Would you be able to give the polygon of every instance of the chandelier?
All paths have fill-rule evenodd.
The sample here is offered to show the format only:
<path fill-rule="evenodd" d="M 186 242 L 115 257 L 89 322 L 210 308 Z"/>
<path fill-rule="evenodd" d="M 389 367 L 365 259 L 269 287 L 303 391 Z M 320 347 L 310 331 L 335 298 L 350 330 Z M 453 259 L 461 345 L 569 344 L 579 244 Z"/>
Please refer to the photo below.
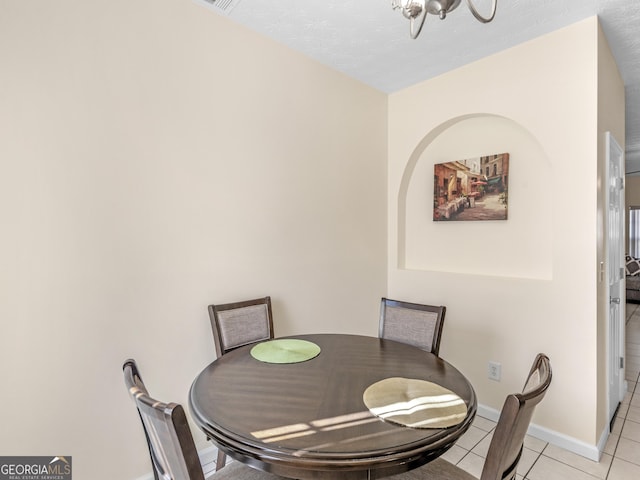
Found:
<path fill-rule="evenodd" d="M 393 10 L 400 9 L 403 15 L 410 20 L 410 34 L 413 39 L 416 39 L 420 33 L 425 22 L 427 14 L 438 15 L 441 20 L 445 19 L 447 14 L 457 8 L 462 0 L 391 0 Z M 485 18 L 478 11 L 471 0 L 465 0 L 469 8 L 476 19 L 483 23 L 488 23 L 492 21 L 496 12 L 497 0 L 492 0 L 492 8 L 490 16 Z M 420 22 L 416 30 L 415 25 Z"/>

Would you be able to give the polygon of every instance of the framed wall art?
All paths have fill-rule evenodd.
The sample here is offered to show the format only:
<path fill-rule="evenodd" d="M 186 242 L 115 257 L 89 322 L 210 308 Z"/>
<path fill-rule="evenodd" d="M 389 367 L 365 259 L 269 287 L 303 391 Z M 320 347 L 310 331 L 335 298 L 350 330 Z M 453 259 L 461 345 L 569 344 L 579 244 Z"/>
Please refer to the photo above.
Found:
<path fill-rule="evenodd" d="M 509 153 L 500 153 L 484 156 L 442 163 L 434 164 L 434 182 L 433 221 L 463 221 L 508 220 L 508 197 Z"/>

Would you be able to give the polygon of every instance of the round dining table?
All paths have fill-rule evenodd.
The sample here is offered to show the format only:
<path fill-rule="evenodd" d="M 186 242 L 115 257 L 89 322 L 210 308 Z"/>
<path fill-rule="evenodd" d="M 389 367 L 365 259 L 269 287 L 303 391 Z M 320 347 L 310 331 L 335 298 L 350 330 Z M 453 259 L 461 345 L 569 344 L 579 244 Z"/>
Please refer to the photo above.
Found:
<path fill-rule="evenodd" d="M 400 342 L 365 336 L 341 334 L 312 334 L 285 338 L 308 341 L 319 348 L 319 354 L 307 360 L 290 363 L 272 363 L 255 358 L 252 354 L 253 345 L 244 346 L 227 353 L 209 364 L 195 379 L 190 389 L 189 404 L 195 422 L 217 447 L 232 458 L 255 468 L 288 478 L 345 480 L 382 478 L 416 468 L 438 457 L 448 450 L 469 427 L 476 413 L 477 403 L 472 385 L 455 367 L 436 355 Z M 424 380 L 455 393 L 467 406 L 458 424 L 439 428 L 415 428 L 388 421 L 368 408 L 363 399 L 364 392 L 375 383 L 390 378 Z"/>

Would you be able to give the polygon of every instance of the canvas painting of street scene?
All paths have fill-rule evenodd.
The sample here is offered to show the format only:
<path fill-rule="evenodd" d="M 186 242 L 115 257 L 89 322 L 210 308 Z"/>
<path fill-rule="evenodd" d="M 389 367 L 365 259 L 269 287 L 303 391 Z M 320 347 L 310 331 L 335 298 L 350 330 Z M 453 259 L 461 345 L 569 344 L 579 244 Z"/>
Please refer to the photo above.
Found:
<path fill-rule="evenodd" d="M 434 184 L 433 221 L 470 221 L 493 220 L 507 220 L 508 200 L 509 152 L 437 164 L 434 167 Z"/>

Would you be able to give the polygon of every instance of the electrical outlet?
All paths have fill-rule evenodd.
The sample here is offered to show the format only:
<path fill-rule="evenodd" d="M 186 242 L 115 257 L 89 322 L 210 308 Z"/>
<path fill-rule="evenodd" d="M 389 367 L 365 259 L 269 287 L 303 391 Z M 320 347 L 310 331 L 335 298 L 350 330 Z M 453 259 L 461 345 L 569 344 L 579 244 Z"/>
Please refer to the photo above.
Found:
<path fill-rule="evenodd" d="M 499 381 L 501 380 L 501 364 L 497 362 L 491 361 L 489 361 L 488 366 L 488 378 L 492 380 Z"/>

